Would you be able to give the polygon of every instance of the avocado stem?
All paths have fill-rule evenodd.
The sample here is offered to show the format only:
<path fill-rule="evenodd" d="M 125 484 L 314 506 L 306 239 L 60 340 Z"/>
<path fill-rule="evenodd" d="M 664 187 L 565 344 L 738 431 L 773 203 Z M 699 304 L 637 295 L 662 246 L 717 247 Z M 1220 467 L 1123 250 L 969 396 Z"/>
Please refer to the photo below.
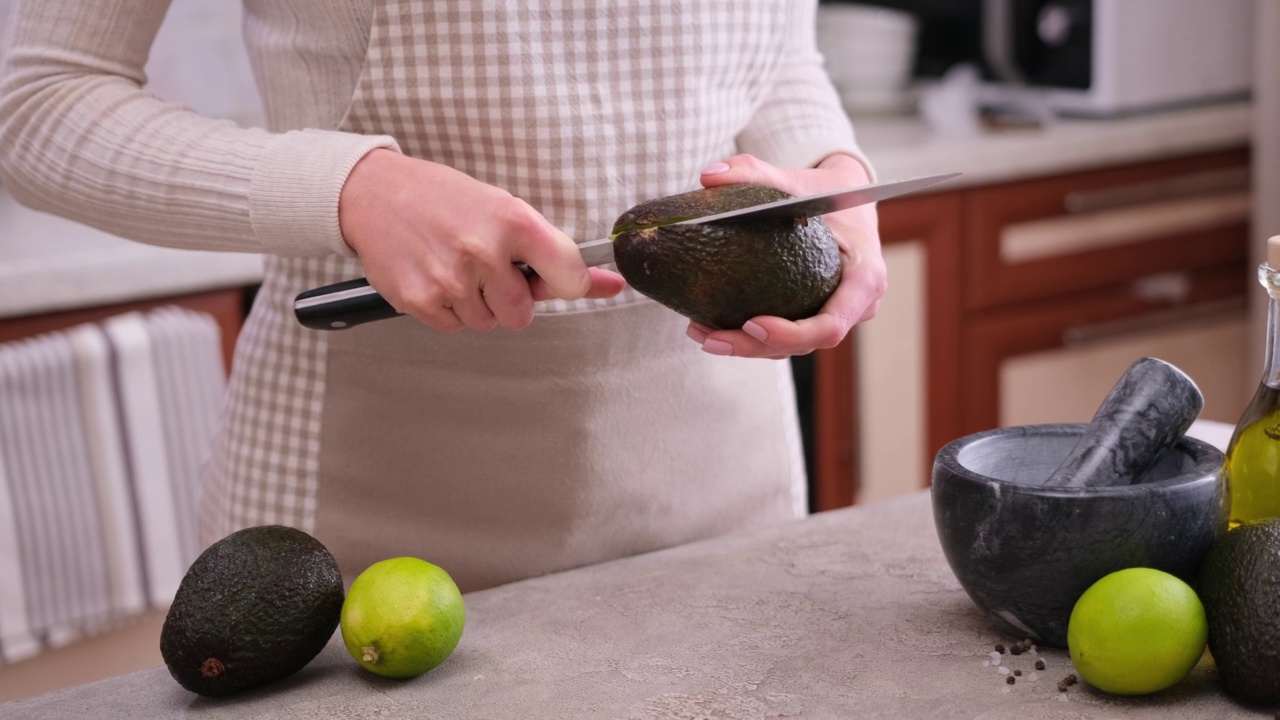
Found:
<path fill-rule="evenodd" d="M 217 677 L 221 675 L 225 669 L 224 664 L 216 658 L 210 657 L 203 662 L 200 668 L 200 672 L 204 677 L 211 678 Z"/>
<path fill-rule="evenodd" d="M 362 660 L 367 663 L 376 664 L 378 661 L 380 656 L 375 646 L 370 645 L 362 647 Z"/>

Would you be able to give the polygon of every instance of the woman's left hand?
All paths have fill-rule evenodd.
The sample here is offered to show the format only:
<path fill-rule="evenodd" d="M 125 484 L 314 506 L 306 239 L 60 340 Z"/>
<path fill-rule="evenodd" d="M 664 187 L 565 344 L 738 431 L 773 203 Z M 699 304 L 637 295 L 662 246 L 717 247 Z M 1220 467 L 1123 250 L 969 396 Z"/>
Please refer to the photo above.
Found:
<path fill-rule="evenodd" d="M 838 287 L 814 317 L 793 321 L 773 316 L 758 316 L 748 321 L 741 330 L 714 330 L 695 322 L 690 323 L 687 333 L 706 352 L 717 355 L 781 359 L 839 345 L 854 325 L 872 319 L 887 285 L 887 273 L 881 253 L 875 205 L 865 205 L 822 216 L 833 232 L 841 251 L 842 273 Z M 701 183 L 707 187 L 747 182 L 772 186 L 796 197 L 871 182 L 864 167 L 857 159 L 845 154 L 831 155 L 813 169 L 782 169 L 749 155 L 742 154 L 703 169 Z"/>

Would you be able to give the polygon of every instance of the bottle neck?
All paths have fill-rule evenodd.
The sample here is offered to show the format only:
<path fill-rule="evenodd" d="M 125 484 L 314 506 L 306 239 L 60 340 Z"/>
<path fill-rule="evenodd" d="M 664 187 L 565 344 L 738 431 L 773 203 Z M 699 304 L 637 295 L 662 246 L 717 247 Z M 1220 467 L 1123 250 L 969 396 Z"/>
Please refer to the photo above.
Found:
<path fill-rule="evenodd" d="M 1263 381 L 1271 387 L 1280 388 L 1280 319 L 1280 272 L 1274 271 L 1263 265 L 1259 270 L 1259 280 L 1268 293 L 1267 333 Z"/>

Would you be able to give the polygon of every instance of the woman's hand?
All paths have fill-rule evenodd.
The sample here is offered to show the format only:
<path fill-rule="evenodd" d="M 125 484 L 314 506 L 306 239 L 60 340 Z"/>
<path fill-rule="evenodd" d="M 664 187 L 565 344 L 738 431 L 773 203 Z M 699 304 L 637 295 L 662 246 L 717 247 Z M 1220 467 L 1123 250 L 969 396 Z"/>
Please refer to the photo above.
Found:
<path fill-rule="evenodd" d="M 833 294 L 814 317 L 795 321 L 772 316 L 759 316 L 748 321 L 741 330 L 713 330 L 696 322 L 690 323 L 686 334 L 710 354 L 779 359 L 837 346 L 854 325 L 873 318 L 887 285 L 887 275 L 881 252 L 874 204 L 822 216 L 835 235 L 842 257 L 842 277 Z M 870 179 L 861 163 L 844 153 L 828 157 L 815 168 L 794 170 L 778 168 L 749 155 L 739 155 L 704 169 L 701 180 L 706 187 L 746 182 L 768 185 L 797 196 L 869 183 Z"/>
<path fill-rule="evenodd" d="M 499 325 L 510 330 L 519 330 L 533 321 L 533 301 L 550 298 L 608 297 L 619 293 L 626 283 L 615 273 L 585 266 L 573 240 L 557 229 L 528 204 L 504 191 L 444 165 L 411 158 L 380 148 L 362 158 L 348 176 L 339 199 L 339 219 L 343 237 L 360 258 L 368 281 L 393 307 L 440 331 L 453 332 L 463 327 L 485 332 Z M 539 274 L 527 281 L 513 263 L 523 260 Z"/>

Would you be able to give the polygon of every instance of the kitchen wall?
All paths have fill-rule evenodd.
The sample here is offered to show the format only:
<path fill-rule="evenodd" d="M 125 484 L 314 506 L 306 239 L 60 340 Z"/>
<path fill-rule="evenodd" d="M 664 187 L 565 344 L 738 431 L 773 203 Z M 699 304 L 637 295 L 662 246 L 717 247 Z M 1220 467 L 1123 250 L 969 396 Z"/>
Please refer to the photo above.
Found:
<path fill-rule="evenodd" d="M 222 0 L 173 0 L 163 25 L 155 41 L 147 68 L 148 89 L 166 99 L 185 104 L 202 113 L 214 117 L 234 119 L 248 125 L 261 124 L 261 109 L 240 33 L 241 3 Z M 8 17 L 19 0 L 0 0 L 0 29 L 8 30 Z"/>
<path fill-rule="evenodd" d="M 1269 0 L 1258 4 L 1255 51 L 1254 130 L 1252 151 L 1253 173 L 1253 265 L 1264 261 L 1266 238 L 1280 233 L 1280 2 Z M 1251 283 L 1251 332 L 1249 350 L 1248 376 L 1251 389 L 1261 374 L 1264 351 L 1267 304 L 1267 297 L 1257 285 Z"/>

